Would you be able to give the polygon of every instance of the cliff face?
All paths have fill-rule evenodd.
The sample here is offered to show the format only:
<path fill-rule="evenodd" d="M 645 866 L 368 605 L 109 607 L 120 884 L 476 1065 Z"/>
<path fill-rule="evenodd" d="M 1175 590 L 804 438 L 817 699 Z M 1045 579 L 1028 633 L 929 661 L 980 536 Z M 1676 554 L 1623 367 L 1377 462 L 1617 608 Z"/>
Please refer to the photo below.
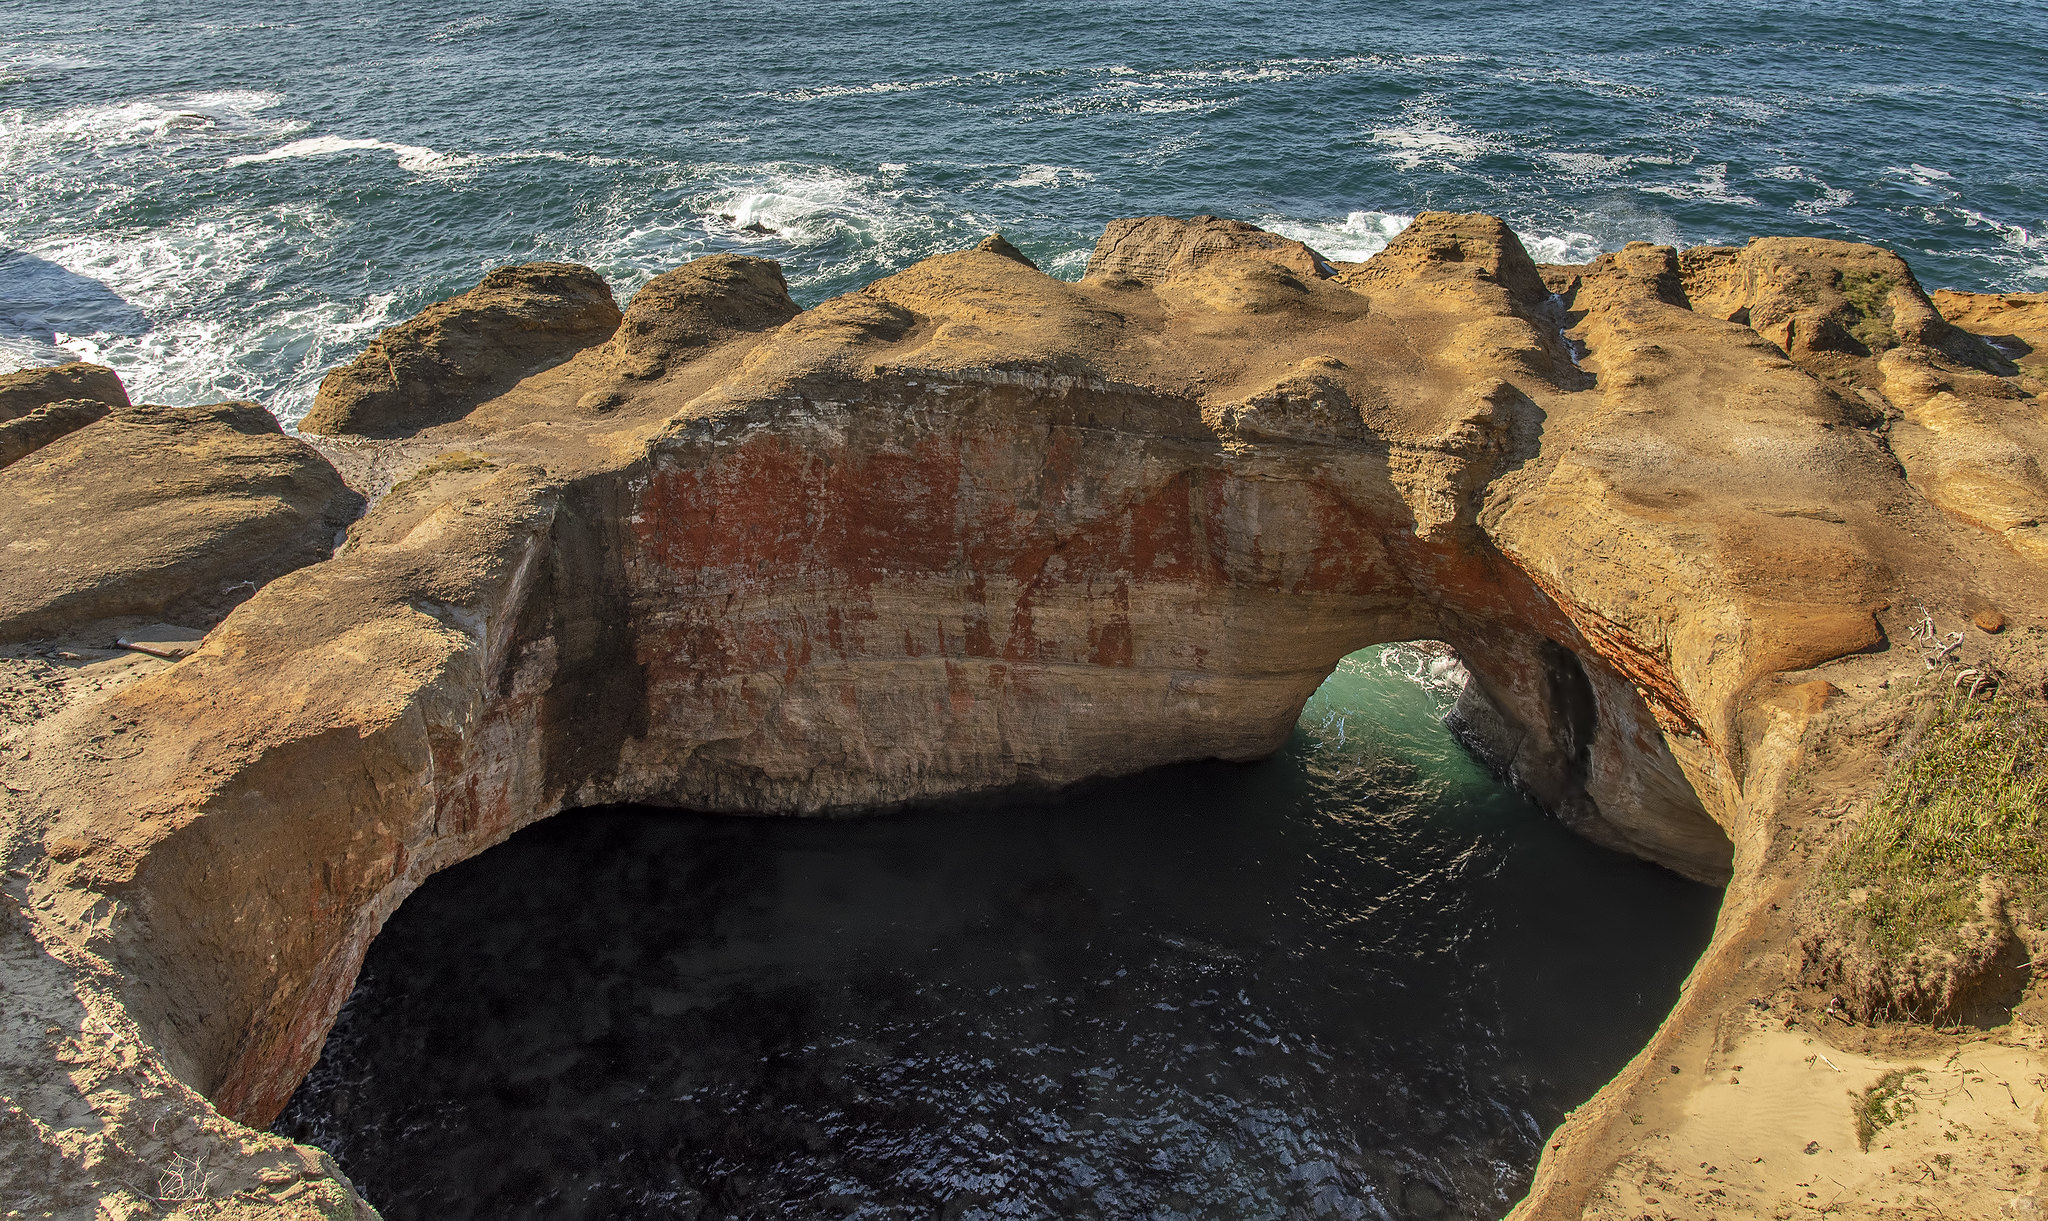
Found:
<path fill-rule="evenodd" d="M 1433 637 L 1454 645 L 1477 680 L 1459 709 L 1468 735 L 1559 816 L 1592 837 L 1731 888 L 1728 934 L 1784 880 L 1782 775 L 1807 719 L 1882 650 L 1905 602 L 1951 616 L 1997 607 L 2021 629 L 2041 614 L 2025 478 L 1998 485 L 2011 521 L 1982 512 L 1952 450 L 1897 448 L 1917 412 L 1888 397 L 1920 369 L 1993 414 L 1977 449 L 2022 475 L 2034 434 L 1995 415 L 2002 357 L 1942 323 L 1907 274 L 1885 290 L 1892 346 L 1858 320 L 1869 290 L 1845 294 L 1860 355 L 1770 296 L 1792 258 L 1634 247 L 1584 268 L 1538 269 L 1497 219 L 1429 214 L 1367 264 L 1342 264 L 1247 225 L 1153 217 L 1114 225 L 1080 284 L 1059 282 L 994 244 L 940 257 L 799 314 L 772 263 L 703 259 L 650 283 L 621 316 L 570 268 L 509 271 L 387 335 L 323 387 L 325 452 L 379 499 L 333 558 L 281 576 L 241 558 L 257 591 L 186 660 L 67 685 L 8 739 L 9 979 L 29 1014 L 0 1049 L 14 1115 L 0 1135 L 38 1178 L 0 1185 L 47 1208 L 84 1210 L 177 1159 L 206 1153 L 249 1206 L 335 1212 L 355 1207 L 329 1165 L 229 1122 L 268 1123 L 312 1062 L 380 922 L 428 875 L 563 807 L 626 799 L 770 814 L 861 808 L 1016 784 L 1053 785 L 1185 759 L 1269 754 L 1339 656 L 1375 642 Z M 1795 251 L 1801 275 L 1842 278 L 1885 253 L 1809 242 Z M 1576 1209 L 1584 1173 L 1543 1179 L 1535 1207 Z"/>

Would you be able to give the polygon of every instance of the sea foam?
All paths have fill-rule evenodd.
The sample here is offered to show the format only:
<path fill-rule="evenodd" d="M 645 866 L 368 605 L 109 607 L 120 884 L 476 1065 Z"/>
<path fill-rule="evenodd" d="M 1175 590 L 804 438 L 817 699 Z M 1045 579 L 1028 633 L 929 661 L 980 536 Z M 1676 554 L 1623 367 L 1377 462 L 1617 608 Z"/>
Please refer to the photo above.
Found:
<path fill-rule="evenodd" d="M 234 168 L 242 166 L 365 151 L 387 152 L 393 155 L 400 168 L 416 174 L 432 174 L 469 164 L 473 159 L 457 155 L 445 154 L 429 148 L 374 139 L 322 136 L 298 140 L 264 153 L 235 156 L 226 161 L 223 168 Z"/>

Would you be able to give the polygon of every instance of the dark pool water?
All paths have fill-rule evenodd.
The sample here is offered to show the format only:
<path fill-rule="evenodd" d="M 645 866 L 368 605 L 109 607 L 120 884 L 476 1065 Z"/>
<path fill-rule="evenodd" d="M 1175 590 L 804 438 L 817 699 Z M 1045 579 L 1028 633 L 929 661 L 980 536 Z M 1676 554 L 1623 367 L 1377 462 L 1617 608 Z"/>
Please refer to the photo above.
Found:
<path fill-rule="evenodd" d="M 275 1130 L 326 1147 L 387 1217 L 1148 1217 L 1492 1217 L 1523 1192 L 1546 1134 L 1629 1058 L 1656 1026 L 1709 933 L 1719 893 L 1577 840 L 1478 769 L 1443 729 L 1445 662 L 1397 645 L 1352 656 L 1310 704 L 1289 747 L 1264 764 L 1171 767 L 1041 803 L 975 801 L 909 814 L 843 821 L 744 819 L 625 807 L 561 815 L 426 883 L 379 936 L 321 1059 Z"/>

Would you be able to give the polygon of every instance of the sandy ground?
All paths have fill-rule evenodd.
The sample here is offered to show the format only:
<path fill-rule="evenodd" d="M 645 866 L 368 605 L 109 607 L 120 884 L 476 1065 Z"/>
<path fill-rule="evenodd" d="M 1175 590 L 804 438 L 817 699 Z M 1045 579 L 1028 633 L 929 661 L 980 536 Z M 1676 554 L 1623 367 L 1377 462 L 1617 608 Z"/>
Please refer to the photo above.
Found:
<path fill-rule="evenodd" d="M 2048 1058 L 2041 1050 L 2046 1031 L 2022 1022 L 1975 1035 L 1903 1034 L 1919 1054 L 1862 1054 L 1841 1045 L 1871 1041 L 1871 1031 L 1837 1025 L 1839 1040 L 1763 1011 L 1717 1041 L 1705 1064 L 1684 1064 L 1653 1092 L 1653 1131 L 1618 1163 L 1588 1203 L 1584 1216 L 1599 1221 L 1729 1221 L 1734 1218 L 2032 1218 L 2048 1213 L 2041 1198 L 2048 1162 L 2043 1142 L 2042 1103 L 2048 1096 Z M 1906 1071 L 1900 1119 L 1876 1131 L 1867 1150 L 1859 1143 L 1855 1107 L 1861 1095 L 1894 1069 Z"/>

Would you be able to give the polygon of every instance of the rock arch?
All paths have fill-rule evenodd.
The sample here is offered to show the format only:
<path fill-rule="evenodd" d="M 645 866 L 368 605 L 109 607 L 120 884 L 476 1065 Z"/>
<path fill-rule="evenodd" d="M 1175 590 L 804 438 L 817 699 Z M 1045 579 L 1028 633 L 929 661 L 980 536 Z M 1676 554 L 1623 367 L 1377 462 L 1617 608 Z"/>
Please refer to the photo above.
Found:
<path fill-rule="evenodd" d="M 1180 759 L 1270 754 L 1337 659 L 1363 645 L 1426 637 L 1450 642 L 1476 678 L 1459 712 L 1470 736 L 1545 805 L 1586 834 L 1711 881 L 1759 867 L 1777 777 L 1821 688 L 1780 678 L 1884 642 L 1877 615 L 1921 560 L 2000 600 L 2035 577 L 1992 533 L 1955 527 L 1905 480 L 1868 409 L 1740 324 L 1696 312 L 1677 290 L 1676 255 L 1634 249 L 1589 268 L 1538 270 L 1498 219 L 1430 214 L 1369 263 L 1345 265 L 1231 221 L 1119 221 L 1078 285 L 1044 276 L 1009 249 L 952 253 L 798 314 L 771 264 L 719 255 L 660 278 L 633 300 L 618 331 L 471 404 L 429 403 L 430 425 L 406 428 L 393 390 L 352 369 L 323 389 L 324 419 L 349 419 L 348 394 L 377 394 L 383 445 L 340 439 L 327 452 L 378 500 L 336 557 L 272 581 L 215 628 L 198 654 L 52 726 L 42 749 L 80 753 L 31 797 L 15 859 L 35 859 L 30 922 L 130 1024 L 117 1037 L 238 1121 L 267 1125 L 310 1065 L 379 925 L 422 879 L 561 808 L 626 800 L 762 813 L 811 813 L 1124 772 Z M 110 763 L 83 748 L 117 724 L 135 752 Z M 459 301 L 415 327 L 493 325 Z M 462 386 L 506 384 L 489 369 L 461 369 Z M 442 351 L 433 332 L 384 344 Z M 1580 369 L 1561 327 L 1592 345 Z"/>

